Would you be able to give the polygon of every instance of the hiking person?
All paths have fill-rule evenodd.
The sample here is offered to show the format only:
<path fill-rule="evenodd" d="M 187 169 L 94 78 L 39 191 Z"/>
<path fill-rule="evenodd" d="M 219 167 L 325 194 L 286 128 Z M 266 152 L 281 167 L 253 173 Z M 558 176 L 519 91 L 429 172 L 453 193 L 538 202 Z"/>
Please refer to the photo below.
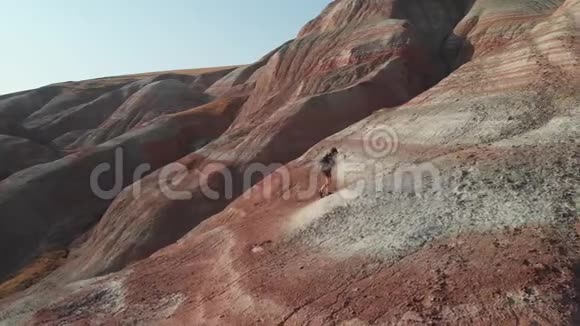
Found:
<path fill-rule="evenodd" d="M 325 182 L 323 186 L 319 190 L 320 197 L 322 198 L 330 194 L 329 190 L 330 184 L 332 181 L 332 171 L 336 164 L 336 158 L 338 154 L 337 148 L 333 147 L 330 152 L 325 155 L 320 161 L 321 171 L 325 178 Z"/>

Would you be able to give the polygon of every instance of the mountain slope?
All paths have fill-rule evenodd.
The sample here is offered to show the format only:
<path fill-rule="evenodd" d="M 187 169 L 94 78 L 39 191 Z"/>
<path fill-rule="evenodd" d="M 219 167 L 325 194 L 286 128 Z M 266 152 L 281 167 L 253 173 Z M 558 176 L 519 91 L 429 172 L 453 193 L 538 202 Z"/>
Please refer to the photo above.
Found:
<path fill-rule="evenodd" d="M 14 166 L 13 159 L 20 161 L 18 166 L 30 168 L 19 170 L 10 167 L 0 184 L 1 238 L 0 252 L 3 258 L 0 276 L 2 281 L 43 252 L 62 249 L 97 222 L 117 193 L 125 186 L 134 182 L 144 175 L 189 153 L 193 144 L 201 138 L 207 142 L 208 137 L 218 137 L 220 130 L 191 129 L 201 122 L 167 117 L 155 120 L 161 114 L 185 111 L 211 101 L 213 97 L 202 91 L 231 70 L 212 72 L 207 75 L 183 75 L 163 74 L 130 81 L 103 80 L 61 84 L 10 96 L 0 102 L 0 114 L 4 127 L 0 133 L 24 139 L 20 150 L 9 142 L 3 142 L 2 151 L 15 153 L 12 157 L 3 157 L 8 167 Z M 229 124 L 234 118 L 230 111 L 219 109 L 213 119 L 222 120 L 216 125 Z M 93 173 L 98 166 L 114 167 L 115 171 L 94 180 Z M 53 152 L 51 157 L 38 161 L 40 145 L 46 147 L 46 152 Z M 25 150 L 26 143 L 36 143 L 35 151 Z M 206 117 L 203 109 L 194 115 Z M 104 195 L 95 194 L 97 189 L 103 189 Z M 141 166 L 140 175 L 133 173 Z"/>
<path fill-rule="evenodd" d="M 284 45 L 255 64 L 237 69 L 207 88 L 206 94 L 241 99 L 223 130 L 207 138 L 209 145 L 193 149 L 171 165 L 178 176 L 160 168 L 122 191 L 66 263 L 35 286 L 2 302 L 1 320 L 51 324 L 79 322 L 189 324 L 414 324 L 566 324 L 578 321 L 577 282 L 578 245 L 576 195 L 579 178 L 579 69 L 578 27 L 580 4 L 579 0 L 462 1 L 339 0 L 301 30 L 298 38 Z M 337 192 L 323 199 L 318 198 L 318 158 L 333 145 L 340 149 Z M 153 121 L 151 129 L 163 121 L 199 121 L 194 109 Z M 164 184 L 190 195 L 182 198 L 168 197 Z M 230 100 L 200 107 L 204 110 L 227 107 Z M 258 162 L 263 169 L 247 183 L 248 174 Z M 208 197 L 206 184 L 221 195 L 217 199 Z M 109 143 L 112 148 L 126 135 Z M 0 186 L 10 186 L 11 177 Z"/>

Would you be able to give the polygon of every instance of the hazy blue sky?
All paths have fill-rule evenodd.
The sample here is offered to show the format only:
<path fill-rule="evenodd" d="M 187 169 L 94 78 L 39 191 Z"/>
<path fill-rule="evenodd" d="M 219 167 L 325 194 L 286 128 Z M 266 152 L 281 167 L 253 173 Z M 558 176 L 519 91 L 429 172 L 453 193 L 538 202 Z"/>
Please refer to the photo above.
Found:
<path fill-rule="evenodd" d="M 129 0 L 35 0 L 0 0 L 0 94 L 42 86 L 50 83 L 132 73 L 250 63 L 283 42 L 294 37 L 302 25 L 319 13 L 330 0 Z"/>

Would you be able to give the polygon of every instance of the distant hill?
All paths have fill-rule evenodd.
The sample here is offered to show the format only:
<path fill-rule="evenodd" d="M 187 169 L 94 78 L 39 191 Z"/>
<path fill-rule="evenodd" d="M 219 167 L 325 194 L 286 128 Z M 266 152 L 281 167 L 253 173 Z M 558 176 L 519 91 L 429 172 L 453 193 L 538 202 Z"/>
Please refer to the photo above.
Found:
<path fill-rule="evenodd" d="M 56 84 L 0 98 L 0 259 L 0 324 L 324 325 L 578 325 L 579 233 L 577 214 L 579 169 L 580 81 L 578 33 L 579 0 L 335 0 L 292 39 L 251 65 L 140 74 Z M 329 196 L 321 198 L 319 191 L 325 180 L 318 161 L 333 147 L 339 148 Z"/>

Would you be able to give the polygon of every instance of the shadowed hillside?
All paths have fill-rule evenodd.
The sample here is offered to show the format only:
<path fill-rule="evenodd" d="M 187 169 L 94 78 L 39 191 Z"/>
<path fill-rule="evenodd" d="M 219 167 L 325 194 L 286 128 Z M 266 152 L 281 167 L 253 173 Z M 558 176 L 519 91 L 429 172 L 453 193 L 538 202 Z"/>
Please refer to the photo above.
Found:
<path fill-rule="evenodd" d="M 296 37 L 250 65 L 211 71 L 176 71 L 53 85 L 0 98 L 0 151 L 34 152 L 20 165 L 6 167 L 0 186 L 0 277 L 4 293 L 12 292 L 0 302 L 0 322 L 41 324 L 102 323 L 244 325 L 392 325 L 423 324 L 534 325 L 573 324 L 578 320 L 578 202 L 580 118 L 578 23 L 580 19 L 580 0 L 336 0 L 299 32 Z M 332 146 L 339 149 L 332 195 L 320 199 L 318 190 L 323 181 L 318 161 Z M 119 169 L 98 178 L 100 193 L 95 191 L 94 172 L 103 162 Z M 53 254 L 67 249 L 66 258 Z"/>

